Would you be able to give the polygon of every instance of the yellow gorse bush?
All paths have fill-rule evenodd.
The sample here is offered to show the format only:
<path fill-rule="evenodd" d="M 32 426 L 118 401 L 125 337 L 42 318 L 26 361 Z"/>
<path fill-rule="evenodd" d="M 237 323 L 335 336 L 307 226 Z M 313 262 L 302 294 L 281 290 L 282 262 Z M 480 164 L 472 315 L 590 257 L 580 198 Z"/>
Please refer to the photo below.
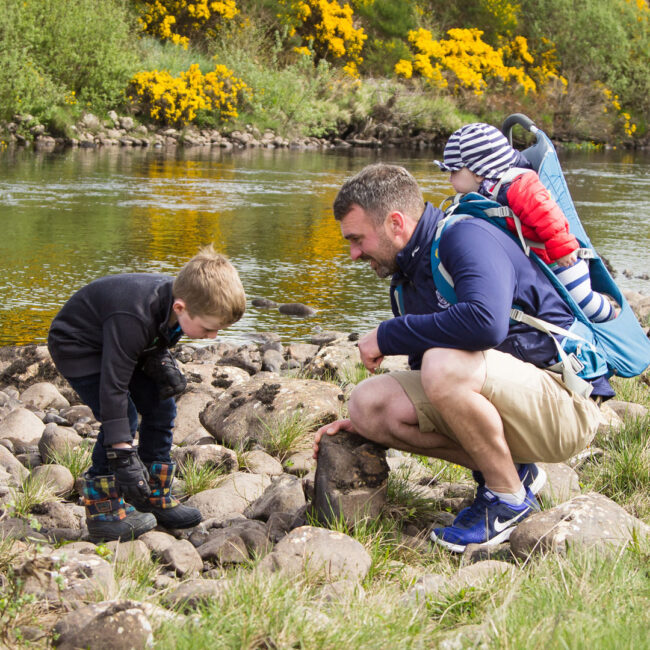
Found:
<path fill-rule="evenodd" d="M 610 104 L 611 107 L 618 116 L 621 127 L 624 133 L 629 137 L 633 136 L 637 129 L 637 125 L 632 120 L 630 113 L 623 110 L 620 101 L 619 96 L 606 87 L 602 87 L 602 91 L 606 101 Z M 606 114 L 609 110 L 607 105 L 604 105 L 603 110 Z"/>
<path fill-rule="evenodd" d="M 214 37 L 223 21 L 233 19 L 239 12 L 235 0 L 222 0 L 218 1 L 202 0 L 196 0 L 189 2 L 185 0 L 155 0 L 138 2 L 140 9 L 139 21 L 144 31 L 163 40 L 169 40 L 186 48 L 190 40 L 195 37 L 206 38 Z"/>
<path fill-rule="evenodd" d="M 162 124 L 181 126 L 193 121 L 200 110 L 217 112 L 222 122 L 238 117 L 237 105 L 244 95 L 250 94 L 250 88 L 240 79 L 234 76 L 233 71 L 223 65 L 217 64 L 214 70 L 204 75 L 196 63 L 186 71 L 175 77 L 165 70 L 141 71 L 134 76 L 129 85 L 128 98 L 139 110 Z"/>
<path fill-rule="evenodd" d="M 362 62 L 361 52 L 367 36 L 362 28 L 355 28 L 352 8 L 347 4 L 341 5 L 335 0 L 281 0 L 281 4 L 285 7 L 286 11 L 283 17 L 291 27 L 290 35 L 296 34 L 300 37 L 303 47 L 308 47 L 314 54 L 317 63 L 320 59 L 332 60 L 341 60 L 344 64 L 344 69 L 352 76 L 358 76 L 357 65 Z"/>
<path fill-rule="evenodd" d="M 447 39 L 435 40 L 429 30 L 421 29 L 409 31 L 409 42 L 413 50 L 413 61 L 400 60 L 395 67 L 395 74 L 408 78 L 415 71 L 436 87 L 446 88 L 453 82 L 452 90 L 463 88 L 471 89 L 477 96 L 483 94 L 491 80 L 518 85 L 526 93 L 537 90 L 537 82 L 527 71 L 526 66 L 530 67 L 538 81 L 542 83 L 552 76 L 558 77 L 553 58 L 548 56 L 541 65 L 533 67 L 534 59 L 528 49 L 527 40 L 521 36 L 516 37 L 504 47 L 495 48 L 482 40 L 482 31 L 474 28 L 468 29 L 455 28 L 449 30 Z"/>

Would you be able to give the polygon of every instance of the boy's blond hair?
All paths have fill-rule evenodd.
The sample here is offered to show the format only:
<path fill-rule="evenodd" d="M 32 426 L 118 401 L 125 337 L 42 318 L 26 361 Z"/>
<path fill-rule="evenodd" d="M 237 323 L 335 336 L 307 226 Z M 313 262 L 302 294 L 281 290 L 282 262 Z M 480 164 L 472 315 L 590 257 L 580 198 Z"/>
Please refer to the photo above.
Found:
<path fill-rule="evenodd" d="M 237 271 L 226 257 L 216 252 L 211 244 L 204 247 L 182 267 L 174 281 L 172 291 L 174 299 L 182 299 L 191 317 L 216 317 L 222 322 L 224 327 L 238 321 L 245 311 L 246 301 L 245 292 Z"/>

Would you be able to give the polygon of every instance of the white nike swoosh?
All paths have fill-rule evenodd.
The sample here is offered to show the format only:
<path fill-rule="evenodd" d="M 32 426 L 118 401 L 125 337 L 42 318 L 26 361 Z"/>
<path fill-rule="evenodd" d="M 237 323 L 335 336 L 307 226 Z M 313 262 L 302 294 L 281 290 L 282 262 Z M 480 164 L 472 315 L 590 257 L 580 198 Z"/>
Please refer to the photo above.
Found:
<path fill-rule="evenodd" d="M 501 532 L 509 526 L 515 522 L 527 512 L 526 510 L 514 517 L 504 522 L 500 522 L 499 518 L 497 517 L 494 522 L 494 528 L 496 532 Z"/>

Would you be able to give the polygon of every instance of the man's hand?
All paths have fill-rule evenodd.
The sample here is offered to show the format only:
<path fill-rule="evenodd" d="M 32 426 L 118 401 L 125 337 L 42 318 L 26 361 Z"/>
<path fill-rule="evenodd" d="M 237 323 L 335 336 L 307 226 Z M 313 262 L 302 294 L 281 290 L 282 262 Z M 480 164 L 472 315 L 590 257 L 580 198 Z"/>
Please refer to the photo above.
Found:
<path fill-rule="evenodd" d="M 555 260 L 559 267 L 569 267 L 573 265 L 578 260 L 577 254 L 577 250 L 572 252 Z"/>
<path fill-rule="evenodd" d="M 317 459 L 319 446 L 318 445 L 323 435 L 334 435 L 342 430 L 353 433 L 357 433 L 352 424 L 350 419 L 342 419 L 323 426 L 315 433 L 313 448 L 314 452 L 312 458 Z"/>
<path fill-rule="evenodd" d="M 381 364 L 383 360 L 384 356 L 378 346 L 377 337 L 378 328 L 376 328 L 359 339 L 358 346 L 362 363 L 370 372 L 374 373 Z"/>
<path fill-rule="evenodd" d="M 106 450 L 108 461 L 115 478 L 117 487 L 126 501 L 137 508 L 139 504 L 144 504 L 152 493 L 148 483 L 149 475 L 146 468 L 137 454 L 137 449 L 133 447 L 123 448 L 114 447 Z"/>

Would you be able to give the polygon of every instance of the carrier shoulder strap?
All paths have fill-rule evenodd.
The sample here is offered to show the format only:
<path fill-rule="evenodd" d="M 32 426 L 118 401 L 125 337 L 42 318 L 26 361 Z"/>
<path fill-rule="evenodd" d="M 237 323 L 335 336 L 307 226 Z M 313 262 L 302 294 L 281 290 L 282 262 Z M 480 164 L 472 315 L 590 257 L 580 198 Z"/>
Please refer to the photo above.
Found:
<path fill-rule="evenodd" d="M 474 199 L 469 195 L 464 195 L 447 209 L 445 217 L 438 223 L 431 249 L 431 265 L 434 282 L 438 291 L 446 301 L 452 304 L 458 303 L 453 279 L 439 258 L 439 245 L 441 237 L 448 228 L 464 220 L 474 217 L 485 218 L 480 212 L 487 210 L 496 210 L 504 207 L 475 193 L 479 199 Z M 593 389 L 590 383 L 577 375 L 585 367 L 574 354 L 567 354 L 553 334 L 557 334 L 562 336 L 589 345 L 586 340 L 572 332 L 539 318 L 525 314 L 521 309 L 513 306 L 510 313 L 511 321 L 522 322 L 550 336 L 556 345 L 560 361 L 547 369 L 562 374 L 565 385 L 571 390 L 586 397 L 590 395 Z M 457 211 L 459 206 L 468 207 L 471 201 L 472 205 L 467 211 L 475 214 L 467 214 L 463 211 Z M 463 197 L 470 197 L 469 201 L 463 201 Z M 477 208 L 482 202 L 483 208 Z"/>

